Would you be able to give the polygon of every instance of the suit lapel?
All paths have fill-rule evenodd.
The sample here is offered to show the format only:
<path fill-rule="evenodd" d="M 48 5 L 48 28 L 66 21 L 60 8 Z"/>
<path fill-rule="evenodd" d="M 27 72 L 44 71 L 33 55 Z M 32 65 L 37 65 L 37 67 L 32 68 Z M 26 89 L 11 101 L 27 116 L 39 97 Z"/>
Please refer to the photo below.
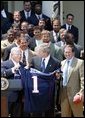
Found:
<path fill-rule="evenodd" d="M 14 64 L 12 60 L 9 60 L 9 64 L 11 67 L 11 69 L 14 65 Z"/>

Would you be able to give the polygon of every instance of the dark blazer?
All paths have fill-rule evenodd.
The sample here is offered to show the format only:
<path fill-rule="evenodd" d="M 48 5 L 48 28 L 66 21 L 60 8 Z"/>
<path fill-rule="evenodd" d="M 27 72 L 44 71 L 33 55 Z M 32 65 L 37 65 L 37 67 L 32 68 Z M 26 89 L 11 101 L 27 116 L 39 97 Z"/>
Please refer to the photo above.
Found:
<path fill-rule="evenodd" d="M 28 41 L 30 41 L 29 48 L 34 51 L 34 50 L 36 46 L 36 44 L 35 37 L 32 38 Z"/>
<path fill-rule="evenodd" d="M 14 67 L 14 64 L 12 60 L 6 60 L 8 61 L 3 61 L 1 64 L 1 76 L 6 77 L 8 79 L 14 79 L 14 75 L 12 71 L 12 67 Z M 9 91 L 8 94 L 8 102 L 16 102 L 18 98 L 18 95 L 19 91 Z M 21 63 L 20 64 L 21 66 Z"/>
<path fill-rule="evenodd" d="M 80 58 L 81 49 L 82 51 L 83 49 L 84 48 L 79 45 L 74 43 L 74 47 L 75 55 L 76 58 Z"/>
<path fill-rule="evenodd" d="M 77 45 L 79 36 L 79 32 L 78 28 L 73 25 L 72 25 L 70 30 L 69 30 L 74 36 L 74 41 Z M 62 27 L 61 25 L 61 28 L 65 28 L 66 30 L 66 24 L 65 23 Z"/>
<path fill-rule="evenodd" d="M 46 68 L 44 72 L 47 73 L 52 72 L 60 68 L 61 67 L 60 62 L 56 59 L 52 57 L 50 57 L 49 61 Z M 42 59 L 40 57 L 36 56 L 32 58 L 32 67 L 40 71 L 41 71 L 41 61 Z"/>
<path fill-rule="evenodd" d="M 11 26 L 13 22 L 13 17 L 12 13 L 9 12 L 5 10 L 6 16 L 8 17 L 4 18 L 1 13 L 1 33 L 4 34 L 7 32 L 7 31 Z"/>

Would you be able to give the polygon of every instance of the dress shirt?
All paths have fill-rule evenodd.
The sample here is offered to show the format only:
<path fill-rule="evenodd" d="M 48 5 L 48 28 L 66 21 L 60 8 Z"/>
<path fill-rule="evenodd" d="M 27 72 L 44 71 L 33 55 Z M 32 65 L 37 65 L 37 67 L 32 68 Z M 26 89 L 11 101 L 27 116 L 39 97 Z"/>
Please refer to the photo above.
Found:
<path fill-rule="evenodd" d="M 42 60 L 45 59 L 44 63 L 45 61 L 45 69 L 47 66 L 48 62 L 50 58 L 50 56 L 49 54 L 46 58 L 42 58 Z"/>
<path fill-rule="evenodd" d="M 66 24 L 66 28 L 67 30 L 71 29 L 71 25 Z M 69 29 L 69 27 L 70 27 L 70 28 Z"/>
<path fill-rule="evenodd" d="M 1 15 L 5 18 L 7 18 L 7 16 L 4 9 L 1 11 Z"/>
<path fill-rule="evenodd" d="M 73 58 L 72 56 L 72 58 L 68 60 L 68 59 L 66 59 L 66 62 L 62 71 L 63 71 L 63 86 L 66 86 L 68 81 L 68 77 L 70 70 Z M 68 61 L 69 61 L 68 68 L 67 65 Z M 67 67 L 68 69 L 67 73 L 66 74 Z M 67 78 L 67 83 L 66 81 Z"/>
<path fill-rule="evenodd" d="M 58 40 L 59 33 L 56 33 L 53 29 L 53 33 L 54 41 L 57 42 Z"/>
<path fill-rule="evenodd" d="M 61 47 L 65 45 L 65 42 L 61 41 Z"/>

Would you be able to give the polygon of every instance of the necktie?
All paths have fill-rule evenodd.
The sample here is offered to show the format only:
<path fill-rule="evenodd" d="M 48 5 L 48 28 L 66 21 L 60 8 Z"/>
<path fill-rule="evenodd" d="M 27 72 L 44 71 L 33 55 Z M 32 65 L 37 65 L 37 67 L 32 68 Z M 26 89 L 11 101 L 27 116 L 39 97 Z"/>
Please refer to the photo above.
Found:
<path fill-rule="evenodd" d="M 22 61 L 25 66 L 26 64 L 26 59 L 25 52 L 23 52 L 23 57 Z"/>
<path fill-rule="evenodd" d="M 29 16 L 29 12 L 27 12 L 27 19 Z"/>
<path fill-rule="evenodd" d="M 40 20 L 40 15 L 38 15 L 38 19 Z"/>
<path fill-rule="evenodd" d="M 68 30 L 70 30 L 70 24 L 68 27 Z"/>
<path fill-rule="evenodd" d="M 64 73 L 64 74 L 63 78 L 64 76 L 63 85 L 66 86 L 67 85 L 68 79 L 68 73 L 69 61 L 67 61 L 66 66 Z"/>
<path fill-rule="evenodd" d="M 41 69 L 43 73 L 45 70 L 45 60 L 44 58 L 41 62 Z"/>

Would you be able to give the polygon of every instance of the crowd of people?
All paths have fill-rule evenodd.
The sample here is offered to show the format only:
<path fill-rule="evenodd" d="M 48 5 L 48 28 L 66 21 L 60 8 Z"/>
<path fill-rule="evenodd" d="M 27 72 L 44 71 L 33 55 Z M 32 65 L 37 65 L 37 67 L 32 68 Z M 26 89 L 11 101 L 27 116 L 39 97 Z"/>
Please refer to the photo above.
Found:
<path fill-rule="evenodd" d="M 37 116 L 38 117 L 56 117 L 56 112 L 61 112 L 61 117 L 82 117 L 84 116 L 83 112 L 84 104 L 84 50 L 82 46 L 78 44 L 79 38 L 79 29 L 75 26 L 73 25 L 74 15 L 70 13 L 66 15 L 66 23 L 62 25 L 61 26 L 61 22 L 59 18 L 54 18 L 53 20 L 44 14 L 43 13 L 41 4 L 36 2 L 33 9 L 32 8 L 31 1 L 23 1 L 23 8 L 25 8 L 21 11 L 16 10 L 13 14 L 8 12 L 4 9 L 3 5 L 1 5 L 1 75 L 2 77 L 6 77 L 8 79 L 14 79 L 15 74 L 17 69 L 19 69 L 23 64 L 23 68 L 27 69 L 32 68 L 36 69 L 44 73 L 50 73 L 54 71 L 55 71 L 54 78 L 55 76 L 55 85 L 54 83 L 55 88 L 53 92 L 53 98 L 51 102 L 50 108 L 46 111 L 40 112 L 27 113 L 23 108 L 24 104 L 24 90 L 18 91 L 10 91 L 8 94 L 8 111 L 10 116 L 17 117 L 26 116 L 33 117 Z M 80 99 L 80 102 L 76 103 L 74 98 L 77 98 L 78 95 Z M 44 59 L 43 67 L 44 65 L 44 71 L 41 67 L 41 64 Z M 61 69 L 62 73 L 62 75 L 60 71 L 56 72 L 57 69 Z M 43 102 L 43 97 L 42 100 Z M 36 108 L 37 110 L 37 105 Z"/>

